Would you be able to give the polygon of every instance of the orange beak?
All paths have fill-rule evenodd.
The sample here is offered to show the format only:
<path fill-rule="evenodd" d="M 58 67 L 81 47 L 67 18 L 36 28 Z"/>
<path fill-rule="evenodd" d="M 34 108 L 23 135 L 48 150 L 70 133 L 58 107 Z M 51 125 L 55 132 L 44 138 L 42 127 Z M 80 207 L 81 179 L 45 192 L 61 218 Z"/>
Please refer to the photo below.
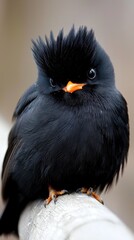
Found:
<path fill-rule="evenodd" d="M 70 80 L 65 87 L 62 89 L 66 92 L 67 92 L 71 93 L 77 90 L 81 90 L 82 88 L 85 84 L 86 83 L 72 83 Z"/>

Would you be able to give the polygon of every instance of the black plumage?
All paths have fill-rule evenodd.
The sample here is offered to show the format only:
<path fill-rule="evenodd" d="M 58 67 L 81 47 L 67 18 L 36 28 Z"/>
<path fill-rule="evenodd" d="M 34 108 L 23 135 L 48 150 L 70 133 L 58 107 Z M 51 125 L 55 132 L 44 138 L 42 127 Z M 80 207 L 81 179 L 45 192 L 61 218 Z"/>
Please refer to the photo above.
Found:
<path fill-rule="evenodd" d="M 81 27 L 76 33 L 74 26 L 65 38 L 62 30 L 55 41 L 52 32 L 50 35 L 50 39 L 46 38 L 45 42 L 40 38 L 35 42 L 33 40 L 33 49 L 34 57 L 38 67 L 38 77 L 37 82 L 26 91 L 19 101 L 13 116 L 15 121 L 9 135 L 8 147 L 3 164 L 2 177 L 2 195 L 7 204 L 0 220 L 0 234 L 4 233 L 17 232 L 17 227 L 20 214 L 28 202 L 32 201 L 39 198 L 44 199 L 48 197 L 48 187 L 51 186 L 57 190 L 67 189 L 69 191 L 75 191 L 81 187 L 91 187 L 95 190 L 102 191 L 110 187 L 114 179 L 118 180 L 120 169 L 123 170 L 127 157 L 129 142 L 129 129 L 127 107 L 126 101 L 116 87 L 115 82 L 114 69 L 109 57 L 96 40 L 92 30 L 88 31 L 86 27 Z M 79 89 L 75 89 L 70 92 L 66 87 L 69 81 L 77 85 L 82 84 Z"/>

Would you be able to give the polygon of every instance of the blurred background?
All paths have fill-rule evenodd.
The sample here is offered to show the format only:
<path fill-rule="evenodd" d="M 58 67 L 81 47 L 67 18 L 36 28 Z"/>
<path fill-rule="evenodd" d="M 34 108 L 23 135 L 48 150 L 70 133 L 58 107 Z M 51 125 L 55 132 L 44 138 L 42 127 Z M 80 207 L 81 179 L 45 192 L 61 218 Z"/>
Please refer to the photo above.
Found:
<path fill-rule="evenodd" d="M 131 140 L 128 162 L 123 175 L 119 180 L 118 184 L 111 189 L 103 198 L 106 206 L 119 216 L 128 226 L 132 230 L 134 230 L 134 163 L 133 159 L 134 151 L 134 110 L 133 106 L 134 100 L 134 81 L 133 77 L 134 65 L 134 1 L 132 0 L 73 0 L 22 0 L 0 0 L 0 161 L 2 165 L 4 151 L 5 151 L 7 135 L 11 125 L 11 117 L 14 109 L 19 98 L 22 94 L 32 83 L 36 81 L 37 75 L 37 70 L 32 56 L 31 47 L 31 39 L 36 39 L 39 35 L 43 37 L 53 30 L 55 37 L 62 27 L 66 34 L 74 23 L 77 28 L 82 25 L 86 25 L 88 29 L 93 28 L 97 39 L 110 56 L 115 68 L 116 78 L 116 84 L 127 100 L 128 104 L 130 120 Z M 8 239 L 15 239 L 9 237 Z M 7 239 L 3 237 L 2 239 Z"/>

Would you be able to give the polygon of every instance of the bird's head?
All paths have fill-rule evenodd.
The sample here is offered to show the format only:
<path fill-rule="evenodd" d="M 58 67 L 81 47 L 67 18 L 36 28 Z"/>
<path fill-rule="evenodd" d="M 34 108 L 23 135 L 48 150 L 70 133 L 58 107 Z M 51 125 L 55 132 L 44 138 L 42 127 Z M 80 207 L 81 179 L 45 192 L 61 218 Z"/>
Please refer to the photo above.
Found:
<path fill-rule="evenodd" d="M 74 94 L 78 93 L 85 91 L 87 94 L 92 88 L 92 91 L 98 87 L 102 87 L 105 88 L 114 86 L 114 71 L 113 66 L 108 56 L 95 39 L 93 30 L 88 31 L 86 27 L 80 27 L 78 31 L 75 31 L 73 26 L 68 35 L 64 37 L 63 30 L 58 34 L 57 39 L 55 39 L 52 32 L 50 34 L 50 38 L 45 37 L 45 43 L 40 37 L 37 41 L 33 41 L 33 49 L 34 57 L 38 67 L 38 82 L 41 92 L 45 94 L 58 94 L 62 93 L 62 95 L 70 94 Z"/>

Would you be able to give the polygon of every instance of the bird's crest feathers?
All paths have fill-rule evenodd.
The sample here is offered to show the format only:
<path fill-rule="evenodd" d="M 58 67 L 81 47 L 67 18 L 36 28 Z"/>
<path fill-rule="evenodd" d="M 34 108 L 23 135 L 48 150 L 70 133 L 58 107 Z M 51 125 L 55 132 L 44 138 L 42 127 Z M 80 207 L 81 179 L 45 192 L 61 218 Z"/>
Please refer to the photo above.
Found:
<path fill-rule="evenodd" d="M 45 37 L 45 42 L 39 37 L 38 41 L 33 41 L 33 46 L 32 50 L 34 55 L 35 60 L 38 66 L 39 70 L 44 71 L 47 75 L 51 77 L 60 79 L 65 78 L 75 78 L 76 76 L 85 77 L 80 75 L 86 72 L 89 67 L 91 67 L 94 61 L 95 56 L 95 52 L 97 43 L 94 36 L 93 30 L 88 31 L 86 27 L 80 27 L 77 32 L 75 30 L 74 25 L 68 35 L 64 37 L 63 30 L 60 31 L 56 40 L 52 32 L 50 34 L 50 38 Z"/>

